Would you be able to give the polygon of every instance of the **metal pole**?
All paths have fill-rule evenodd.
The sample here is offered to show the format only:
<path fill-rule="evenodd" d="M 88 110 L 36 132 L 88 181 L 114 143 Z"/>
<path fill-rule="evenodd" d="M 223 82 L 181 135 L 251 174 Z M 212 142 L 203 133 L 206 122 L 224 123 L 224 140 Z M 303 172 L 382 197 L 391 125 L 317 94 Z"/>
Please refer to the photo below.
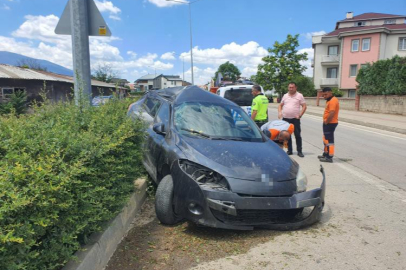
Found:
<path fill-rule="evenodd" d="M 192 81 L 192 85 L 194 85 L 194 76 L 193 59 L 193 50 L 192 33 L 192 26 L 191 9 L 191 5 L 192 4 L 188 3 L 189 9 L 189 13 L 190 29 L 190 39 L 191 55 L 191 67 Z"/>
<path fill-rule="evenodd" d="M 72 37 L 73 59 L 74 81 L 74 96 L 76 105 L 78 105 L 81 97 L 90 104 L 92 93 L 91 89 L 90 64 L 89 37 L 88 8 L 88 0 L 71 0 L 71 21 Z"/>

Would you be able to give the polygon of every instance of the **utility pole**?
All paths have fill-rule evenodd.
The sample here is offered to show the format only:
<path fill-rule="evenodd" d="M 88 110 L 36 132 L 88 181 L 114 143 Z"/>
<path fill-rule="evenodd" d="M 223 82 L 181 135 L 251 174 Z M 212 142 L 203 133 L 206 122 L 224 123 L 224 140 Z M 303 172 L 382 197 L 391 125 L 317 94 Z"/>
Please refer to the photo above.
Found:
<path fill-rule="evenodd" d="M 92 97 L 91 82 L 90 60 L 89 39 L 89 24 L 87 16 L 88 14 L 88 1 L 80 0 L 71 0 L 70 4 L 71 12 L 72 45 L 73 53 L 74 87 L 74 96 L 76 105 L 78 105 L 80 99 L 82 98 L 90 101 Z"/>
<path fill-rule="evenodd" d="M 61 17 L 55 29 L 55 33 L 59 35 L 72 35 L 72 48 L 74 79 L 74 96 L 76 105 L 79 105 L 79 100 L 84 100 L 90 104 L 92 96 L 92 92 L 90 64 L 89 36 L 111 36 L 111 32 L 96 5 L 93 0 L 69 0 Z"/>

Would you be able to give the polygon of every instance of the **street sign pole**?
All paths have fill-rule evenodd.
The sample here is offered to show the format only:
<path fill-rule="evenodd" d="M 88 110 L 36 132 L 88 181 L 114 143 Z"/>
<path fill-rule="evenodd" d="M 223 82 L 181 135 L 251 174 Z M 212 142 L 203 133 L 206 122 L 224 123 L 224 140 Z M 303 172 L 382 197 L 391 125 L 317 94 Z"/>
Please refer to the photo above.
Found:
<path fill-rule="evenodd" d="M 81 97 L 85 101 L 90 103 L 92 95 L 91 86 L 90 56 L 89 43 L 89 36 L 88 9 L 87 0 L 70 0 L 71 8 L 71 19 L 72 41 L 73 56 L 74 84 L 74 96 L 76 105 L 78 105 Z"/>
<path fill-rule="evenodd" d="M 90 104 L 92 96 L 92 92 L 90 64 L 89 36 L 111 36 L 111 32 L 93 0 L 69 0 L 69 1 L 55 29 L 55 33 L 61 35 L 72 35 L 72 47 L 74 78 L 74 96 L 76 105 L 79 105 L 79 101 L 83 100 Z"/>

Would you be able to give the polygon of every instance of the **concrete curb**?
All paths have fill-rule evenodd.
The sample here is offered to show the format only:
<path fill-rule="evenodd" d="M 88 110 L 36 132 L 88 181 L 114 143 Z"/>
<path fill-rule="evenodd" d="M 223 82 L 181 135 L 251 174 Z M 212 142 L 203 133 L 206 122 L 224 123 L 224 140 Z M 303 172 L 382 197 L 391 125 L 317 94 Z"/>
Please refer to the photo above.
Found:
<path fill-rule="evenodd" d="M 398 133 L 405 134 L 406 134 L 406 129 L 399 128 L 383 125 L 376 124 L 362 121 L 346 118 L 339 117 L 339 121 L 355 124 L 359 125 L 364 126 L 381 129 Z M 317 113 L 306 111 L 306 114 L 323 117 L 323 115 L 319 113 Z"/>
<path fill-rule="evenodd" d="M 61 270 L 97 270 L 104 269 L 115 251 L 118 245 L 131 227 L 131 223 L 147 197 L 146 191 L 147 187 L 147 183 L 146 179 L 138 179 L 134 182 L 136 191 L 132 195 L 128 203 L 116 217 L 108 223 L 105 231 L 94 234 L 90 237 L 89 243 L 76 253 L 77 260 L 70 260 Z"/>

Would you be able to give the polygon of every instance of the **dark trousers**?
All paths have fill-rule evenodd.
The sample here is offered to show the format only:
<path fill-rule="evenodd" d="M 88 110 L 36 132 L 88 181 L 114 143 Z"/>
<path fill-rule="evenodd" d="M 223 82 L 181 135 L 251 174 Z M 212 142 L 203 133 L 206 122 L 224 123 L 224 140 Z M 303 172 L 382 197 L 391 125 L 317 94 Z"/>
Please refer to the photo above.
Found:
<path fill-rule="evenodd" d="M 336 124 L 323 124 L 323 137 L 324 149 L 324 153 L 323 155 L 328 157 L 331 158 L 334 156 L 335 147 L 334 144 L 334 132 L 338 124 L 339 123 L 334 123 Z"/>
<path fill-rule="evenodd" d="M 267 124 L 267 120 L 264 120 L 260 121 L 255 121 L 255 122 L 260 129 L 261 127 L 261 126 L 265 124 L 266 122 Z"/>
<path fill-rule="evenodd" d="M 302 145 L 301 130 L 300 119 L 292 118 L 294 119 L 287 118 L 283 118 L 283 120 L 294 125 L 294 136 L 295 134 L 297 152 L 302 152 Z M 291 138 L 288 142 L 288 150 L 289 152 L 293 152 L 292 145 L 292 140 Z"/>

